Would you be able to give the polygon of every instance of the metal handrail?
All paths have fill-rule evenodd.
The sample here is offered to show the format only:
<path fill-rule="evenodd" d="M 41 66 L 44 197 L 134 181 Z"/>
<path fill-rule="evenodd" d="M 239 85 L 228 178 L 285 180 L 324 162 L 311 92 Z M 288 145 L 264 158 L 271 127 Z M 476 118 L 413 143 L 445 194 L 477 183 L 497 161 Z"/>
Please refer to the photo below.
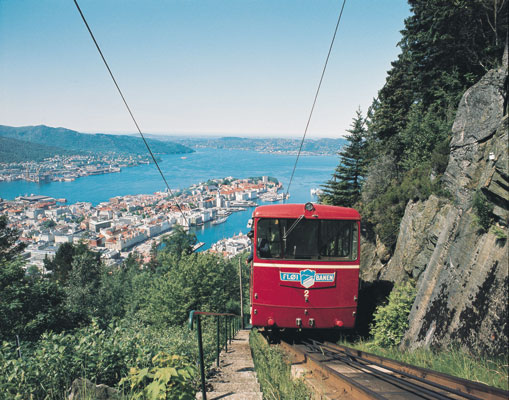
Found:
<path fill-rule="evenodd" d="M 206 400 L 205 372 L 203 351 L 203 347 L 200 316 L 216 316 L 217 333 L 216 350 L 217 352 L 216 363 L 219 368 L 219 357 L 221 348 L 220 341 L 220 318 L 224 316 L 224 331 L 225 337 L 224 346 L 226 353 L 228 350 L 228 341 L 231 343 L 233 337 L 236 333 L 240 329 L 241 325 L 238 320 L 241 316 L 230 313 L 219 313 L 207 312 L 192 310 L 189 315 L 189 329 L 193 331 L 194 321 L 196 320 L 200 367 L 202 395 L 203 400 Z"/>

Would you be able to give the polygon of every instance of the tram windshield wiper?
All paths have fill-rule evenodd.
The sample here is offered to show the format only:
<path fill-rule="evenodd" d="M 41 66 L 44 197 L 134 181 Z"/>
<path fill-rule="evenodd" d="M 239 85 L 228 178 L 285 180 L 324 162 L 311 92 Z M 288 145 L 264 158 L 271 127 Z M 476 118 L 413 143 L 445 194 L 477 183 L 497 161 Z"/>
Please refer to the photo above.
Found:
<path fill-rule="evenodd" d="M 304 215 L 300 215 L 302 216 L 299 216 L 285 233 L 283 236 L 283 240 L 285 241 L 289 235 L 299 223 L 304 217 Z"/>

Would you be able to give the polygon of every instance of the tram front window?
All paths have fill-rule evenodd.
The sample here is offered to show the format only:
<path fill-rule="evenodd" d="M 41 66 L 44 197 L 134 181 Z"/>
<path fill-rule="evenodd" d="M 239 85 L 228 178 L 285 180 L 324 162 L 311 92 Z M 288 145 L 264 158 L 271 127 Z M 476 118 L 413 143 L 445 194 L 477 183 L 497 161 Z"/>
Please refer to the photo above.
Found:
<path fill-rule="evenodd" d="M 259 258 L 270 259 L 320 260 L 325 261 L 352 261 L 357 259 L 358 230 L 356 221 L 335 220 L 293 219 L 262 218 L 257 223 L 257 254 Z"/>

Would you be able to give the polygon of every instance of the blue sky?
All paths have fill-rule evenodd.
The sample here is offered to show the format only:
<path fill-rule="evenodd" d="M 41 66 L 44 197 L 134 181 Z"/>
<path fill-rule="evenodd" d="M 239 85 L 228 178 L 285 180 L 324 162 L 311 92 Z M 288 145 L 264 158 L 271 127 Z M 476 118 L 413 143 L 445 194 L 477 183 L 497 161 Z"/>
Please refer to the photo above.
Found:
<path fill-rule="evenodd" d="M 341 5 L 342 0 L 79 0 L 80 5 L 143 132 L 198 135 L 302 136 Z M 135 132 L 135 128 L 89 36 L 72 0 L 0 0 L 0 124 L 16 126 L 44 124 L 69 128 L 84 132 L 124 133 Z M 347 0 L 337 37 L 308 134 L 308 138 L 344 136 L 359 105 L 364 112 L 385 82 L 386 72 L 399 53 L 397 46 L 405 18 L 409 16 L 409 6 L 405 0 Z"/>

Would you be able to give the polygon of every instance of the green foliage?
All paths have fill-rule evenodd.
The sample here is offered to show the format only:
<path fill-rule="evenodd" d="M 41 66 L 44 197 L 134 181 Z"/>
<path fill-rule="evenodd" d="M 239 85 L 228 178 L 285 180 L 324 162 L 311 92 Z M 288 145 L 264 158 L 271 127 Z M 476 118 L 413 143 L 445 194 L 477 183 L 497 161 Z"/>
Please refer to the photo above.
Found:
<path fill-rule="evenodd" d="M 483 191 L 478 190 L 474 195 L 473 200 L 473 208 L 476 213 L 476 221 L 482 232 L 488 232 L 488 231 L 494 220 L 493 217 L 493 213 L 494 205 L 490 202 L 482 192 Z"/>
<path fill-rule="evenodd" d="M 89 322 L 96 313 L 99 307 L 100 299 L 98 295 L 100 290 L 103 264 L 101 263 L 99 254 L 86 249 L 83 253 L 77 255 L 73 258 L 67 284 L 65 288 L 67 296 L 66 303 L 67 308 L 76 321 Z"/>
<path fill-rule="evenodd" d="M 54 257 L 50 259 L 46 257 L 44 260 L 44 268 L 47 270 L 53 272 L 48 276 L 51 280 L 60 282 L 60 283 L 65 285 L 67 283 L 68 277 L 72 267 L 72 263 L 75 256 L 87 253 L 90 250 L 83 244 L 75 245 L 71 243 L 62 243 L 59 247 Z"/>
<path fill-rule="evenodd" d="M 374 322 L 371 328 L 371 334 L 373 335 L 374 345 L 382 347 L 389 347 L 399 345 L 408 326 L 408 317 L 416 295 L 416 290 L 413 282 L 408 281 L 406 283 L 395 285 L 389 296 L 387 305 L 378 306 L 374 314 Z"/>
<path fill-rule="evenodd" d="M 70 387 L 73 380 L 79 377 L 84 377 L 94 382 L 115 386 L 122 378 L 128 376 L 130 367 L 141 369 L 154 367 L 153 359 L 158 353 L 165 352 L 180 354 L 194 362 L 194 346 L 186 328 L 170 328 L 159 330 L 134 322 L 112 323 L 103 330 L 95 321 L 91 325 L 73 332 L 57 334 L 50 333 L 44 334 L 38 342 L 31 344 L 22 344 L 22 358 L 17 358 L 15 346 L 4 341 L 0 351 L 0 390 L 7 398 L 20 399 L 38 398 L 45 399 L 61 399 L 65 397 L 65 390 Z"/>
<path fill-rule="evenodd" d="M 375 232 L 386 247 L 392 248 L 396 242 L 401 220 L 404 214 L 408 201 L 421 201 L 425 200 L 432 194 L 444 195 L 437 180 L 431 180 L 431 166 L 424 164 L 405 173 L 401 182 L 395 180 L 389 184 L 385 190 L 365 205 L 362 213 L 367 222 L 373 224 Z"/>
<path fill-rule="evenodd" d="M 431 155 L 431 163 L 433 170 L 437 175 L 441 175 L 445 172 L 448 165 L 450 152 L 450 139 L 451 138 L 447 137 L 441 141 L 437 143 Z"/>
<path fill-rule="evenodd" d="M 2 267 L 0 271 L 0 340 L 5 340 L 0 353 L 0 392 L 9 398 L 30 398 L 61 399 L 74 379 L 83 378 L 112 386 L 128 376 L 131 367 L 133 372 L 124 382 L 136 383 L 129 395 L 153 398 L 188 398 L 196 379 L 192 366 L 196 363 L 197 346 L 195 338 L 182 324 L 186 322 L 190 310 L 238 312 L 239 282 L 236 268 L 240 258 L 229 261 L 211 254 L 189 252 L 191 242 L 186 232 L 181 232 L 178 243 L 159 251 L 152 249 L 158 260 L 153 269 L 143 268 L 137 255 L 130 256 L 121 267 L 107 267 L 101 263 L 99 256 L 84 246 L 64 245 L 55 258 L 46 260 L 46 265 L 52 266 L 53 275 L 25 274 L 23 260 L 17 257 L 22 248 L 16 246 L 17 232 L 7 228 L 6 218 L 4 222 L 0 244 Z M 210 363 L 215 355 L 216 323 L 203 323 L 203 333 L 206 362 Z M 17 334 L 21 339 L 22 358 L 18 358 L 14 343 Z M 178 356 L 163 360 L 162 355 L 154 359 L 161 352 Z"/>
<path fill-rule="evenodd" d="M 282 350 L 268 346 L 261 336 L 257 331 L 253 330 L 250 335 L 250 344 L 256 369 L 258 379 L 262 388 L 264 398 L 269 399 L 305 400 L 310 398 L 311 394 L 302 380 L 294 380 L 291 375 L 291 366 Z"/>
<path fill-rule="evenodd" d="M 56 222 L 54 221 L 55 220 L 49 219 L 41 224 L 45 228 L 52 228 L 56 226 Z"/>
<path fill-rule="evenodd" d="M 0 215 L 0 263 L 12 260 L 20 255 L 23 251 L 26 245 L 17 242 L 20 235 L 19 231 L 13 228 L 8 227 L 8 220 L 6 215 Z"/>
<path fill-rule="evenodd" d="M 352 128 L 348 131 L 351 135 L 346 137 L 348 143 L 339 154 L 340 156 L 340 162 L 336 168 L 332 178 L 323 187 L 323 194 L 319 200 L 325 204 L 348 207 L 354 206 L 360 199 L 361 186 L 365 175 L 366 156 L 365 135 L 366 137 L 365 121 L 359 109 L 352 123 Z"/>
<path fill-rule="evenodd" d="M 175 355 L 171 356 L 165 352 L 160 352 L 153 357 L 151 367 L 139 368 L 132 367 L 129 372 L 129 376 L 124 378 L 120 381 L 120 385 L 129 388 L 131 399 L 142 399 L 159 400 L 172 399 L 187 400 L 194 399 L 194 395 L 195 391 L 193 383 L 193 378 L 196 372 L 194 367 L 188 361 L 181 357 Z"/>
<path fill-rule="evenodd" d="M 64 307 L 65 295 L 62 288 L 38 275 L 26 275 L 21 260 L 14 260 L 1 263 L 0 270 L 0 340 L 14 340 L 17 334 L 23 340 L 34 340 L 47 329 L 60 330 L 68 326 L 67 318 Z"/>
<path fill-rule="evenodd" d="M 133 282 L 136 277 L 144 272 L 140 270 L 140 264 L 138 259 L 134 256 L 130 255 L 119 269 L 117 266 L 107 267 L 103 267 L 101 273 L 101 284 L 98 291 L 98 307 L 95 314 L 103 326 L 113 319 L 119 319 L 125 316 L 130 306 L 134 296 L 134 290 Z"/>
<path fill-rule="evenodd" d="M 137 274 L 141 273 L 139 260 L 133 255 L 126 260 L 121 268 L 115 267 L 107 267 L 101 263 L 99 254 L 91 251 L 83 244 L 76 245 L 69 243 L 64 243 L 59 247 L 54 258 L 44 260 L 45 268 L 52 272 L 45 277 L 58 285 L 65 293 L 65 302 L 66 310 L 74 325 L 87 323 L 95 316 L 103 326 L 113 318 L 121 318 L 125 315 L 132 293 L 132 281 Z"/>
<path fill-rule="evenodd" d="M 193 233 L 187 233 L 183 227 L 178 224 L 173 230 L 172 234 L 165 237 L 162 242 L 163 252 L 167 254 L 172 254 L 179 258 L 183 254 L 191 254 L 193 251 L 193 247 L 197 242 L 197 236 Z"/>
<path fill-rule="evenodd" d="M 238 301 L 227 307 L 228 302 L 232 299 L 239 299 L 239 282 L 236 267 L 232 262 L 211 254 L 199 253 L 179 256 L 170 252 L 163 251 L 159 256 L 161 274 L 140 274 L 133 282 L 134 290 L 137 294 L 131 312 L 142 320 L 157 326 L 172 325 L 179 325 L 185 322 L 190 311 L 194 310 L 218 312 L 238 312 L 239 305 Z"/>
<path fill-rule="evenodd" d="M 401 165 L 404 170 L 410 170 L 430 161 L 432 155 L 436 147 L 444 142 L 449 142 L 448 137 L 452 122 L 442 118 L 438 112 L 433 108 L 425 110 L 421 103 L 411 105 L 407 124 L 400 134 L 400 140 L 403 147 L 403 155 Z M 438 168 L 440 170 L 446 171 L 441 164 Z M 439 151 L 443 151 L 442 147 Z"/>
<path fill-rule="evenodd" d="M 494 224 L 491 228 L 491 232 L 496 236 L 498 240 L 506 240 L 508 236 L 507 233 L 507 229 L 505 229 L 499 226 L 495 225 Z"/>

